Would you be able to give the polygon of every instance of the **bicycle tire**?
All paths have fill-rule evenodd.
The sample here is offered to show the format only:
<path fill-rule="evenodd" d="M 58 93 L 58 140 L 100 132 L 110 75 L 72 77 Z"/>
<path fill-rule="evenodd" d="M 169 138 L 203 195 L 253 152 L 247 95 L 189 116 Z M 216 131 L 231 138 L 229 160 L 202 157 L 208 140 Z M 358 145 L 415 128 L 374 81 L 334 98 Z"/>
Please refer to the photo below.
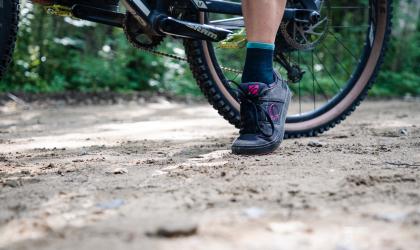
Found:
<path fill-rule="evenodd" d="M 17 36 L 19 19 L 19 0 L 5 0 L 0 8 L 0 80 L 6 72 L 8 66 L 11 62 Z"/>
<path fill-rule="evenodd" d="M 380 0 L 376 2 L 377 14 L 374 38 L 370 44 L 371 48 L 366 59 L 367 64 L 360 73 L 359 78 L 355 80 L 353 86 L 349 86 L 347 93 L 331 108 L 307 121 L 296 123 L 291 123 L 289 117 L 287 120 L 285 138 L 292 138 L 316 136 L 336 126 L 348 117 L 361 103 L 367 96 L 369 90 L 375 82 L 377 76 L 385 55 L 390 37 L 392 25 L 392 0 Z M 191 40 L 185 39 L 184 44 L 190 68 L 201 90 L 211 105 L 228 121 L 237 127 L 240 125 L 239 104 L 235 98 L 233 92 L 228 88 L 229 84 L 224 76 L 215 56 L 211 43 L 203 41 Z M 199 13 L 195 19 L 205 24 L 205 13 Z"/>

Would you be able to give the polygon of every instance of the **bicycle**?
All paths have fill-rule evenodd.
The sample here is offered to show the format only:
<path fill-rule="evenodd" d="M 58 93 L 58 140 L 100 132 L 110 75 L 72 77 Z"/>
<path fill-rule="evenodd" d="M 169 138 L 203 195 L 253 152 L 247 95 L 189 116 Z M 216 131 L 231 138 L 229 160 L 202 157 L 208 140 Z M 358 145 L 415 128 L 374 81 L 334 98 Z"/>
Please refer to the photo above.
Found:
<path fill-rule="evenodd" d="M 275 60 L 278 69 L 288 80 L 295 95 L 286 122 L 286 138 L 306 136 L 315 136 L 332 128 L 350 115 L 365 98 L 377 75 L 385 54 L 392 27 L 392 0 L 362 0 L 354 1 L 332 0 L 289 0 L 282 23 L 277 34 Z M 240 76 L 244 52 L 242 48 L 228 49 L 219 48 L 219 43 L 244 27 L 240 1 L 205 0 L 121 0 L 126 11 L 120 11 L 119 0 L 35 0 L 44 5 L 50 14 L 65 15 L 124 29 L 127 39 L 137 48 L 159 55 L 187 61 L 200 88 L 212 106 L 228 121 L 235 126 L 239 125 L 239 106 L 236 87 L 231 83 Z M 6 67 L 11 61 L 19 23 L 19 0 L 0 0 L 0 78 L 6 71 Z M 183 40 L 186 58 L 161 52 L 155 48 L 167 37 Z"/>

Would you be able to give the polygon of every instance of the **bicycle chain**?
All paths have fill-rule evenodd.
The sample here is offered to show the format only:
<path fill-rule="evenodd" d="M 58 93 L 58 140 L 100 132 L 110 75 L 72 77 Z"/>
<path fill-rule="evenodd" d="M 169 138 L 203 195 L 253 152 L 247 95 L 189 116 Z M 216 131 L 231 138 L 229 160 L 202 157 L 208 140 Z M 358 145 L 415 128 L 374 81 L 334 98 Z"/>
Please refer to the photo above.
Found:
<path fill-rule="evenodd" d="M 188 62 L 188 58 L 184 57 L 169 53 L 167 53 L 154 49 L 144 47 L 136 45 L 132 43 L 136 48 L 155 55 L 169 58 L 180 61 Z M 244 72 L 242 71 L 237 69 L 221 66 L 220 67 L 221 69 L 226 71 L 234 73 L 241 74 Z"/>
<path fill-rule="evenodd" d="M 152 54 L 159 56 L 161 56 L 173 59 L 175 60 L 188 62 L 187 58 L 173 54 L 167 53 L 153 49 L 137 46 L 136 48 Z M 240 70 L 222 66 L 220 66 L 221 69 L 227 71 L 235 73 L 242 74 L 242 71 Z"/>
<path fill-rule="evenodd" d="M 137 49 L 147 52 L 154 55 L 165 57 L 180 61 L 188 62 L 188 58 L 169 53 L 167 53 L 154 49 L 154 47 L 157 47 L 163 40 L 156 42 L 158 43 L 154 46 L 150 47 L 143 46 L 132 38 L 132 37 L 128 32 L 128 30 L 126 26 L 127 22 L 123 22 L 123 29 L 128 41 L 129 41 L 131 45 Z M 240 74 L 242 74 L 242 71 L 237 69 L 221 66 L 220 67 L 221 69 L 226 71 L 235 73 Z"/>

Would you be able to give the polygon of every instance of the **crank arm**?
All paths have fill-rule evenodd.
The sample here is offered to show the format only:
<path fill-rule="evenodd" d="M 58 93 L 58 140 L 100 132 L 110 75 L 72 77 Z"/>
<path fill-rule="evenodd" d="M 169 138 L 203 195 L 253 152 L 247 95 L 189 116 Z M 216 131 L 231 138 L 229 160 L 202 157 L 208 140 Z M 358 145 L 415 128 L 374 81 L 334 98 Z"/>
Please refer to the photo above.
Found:
<path fill-rule="evenodd" d="M 177 37 L 188 38 L 192 39 L 205 40 L 216 42 L 226 39 L 228 35 L 232 33 L 231 31 L 213 26 L 178 20 L 171 17 L 163 17 L 158 23 L 159 30 L 163 33 L 169 35 Z"/>
<path fill-rule="evenodd" d="M 125 16 L 126 15 L 121 13 L 107 10 L 100 9 L 80 4 L 75 4 L 72 8 L 72 15 L 75 17 L 85 20 L 103 24 L 122 28 Z"/>
<path fill-rule="evenodd" d="M 228 30 L 210 25 L 189 22 L 173 18 L 150 8 L 143 0 L 123 0 L 123 3 L 128 11 L 130 12 L 139 23 L 143 30 L 147 33 L 155 35 L 168 35 L 176 37 L 212 41 L 216 42 L 224 40 L 232 32 Z"/>

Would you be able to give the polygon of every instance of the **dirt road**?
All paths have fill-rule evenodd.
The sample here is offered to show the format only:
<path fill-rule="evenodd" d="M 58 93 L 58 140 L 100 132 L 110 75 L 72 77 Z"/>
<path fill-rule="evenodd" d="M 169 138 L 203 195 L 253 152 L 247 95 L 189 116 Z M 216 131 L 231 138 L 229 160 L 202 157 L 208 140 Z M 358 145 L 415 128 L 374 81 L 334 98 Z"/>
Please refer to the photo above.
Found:
<path fill-rule="evenodd" d="M 230 154 L 229 147 L 237 132 L 206 105 L 191 105 L 163 102 L 143 106 L 132 104 L 101 106 L 64 106 L 44 108 L 38 107 L 26 110 L 11 103 L 0 108 L 0 249 L 216 249 L 290 249 L 355 250 L 420 249 L 420 102 L 367 102 L 343 124 L 320 137 L 287 140 L 275 154 L 261 157 L 240 157 Z"/>

